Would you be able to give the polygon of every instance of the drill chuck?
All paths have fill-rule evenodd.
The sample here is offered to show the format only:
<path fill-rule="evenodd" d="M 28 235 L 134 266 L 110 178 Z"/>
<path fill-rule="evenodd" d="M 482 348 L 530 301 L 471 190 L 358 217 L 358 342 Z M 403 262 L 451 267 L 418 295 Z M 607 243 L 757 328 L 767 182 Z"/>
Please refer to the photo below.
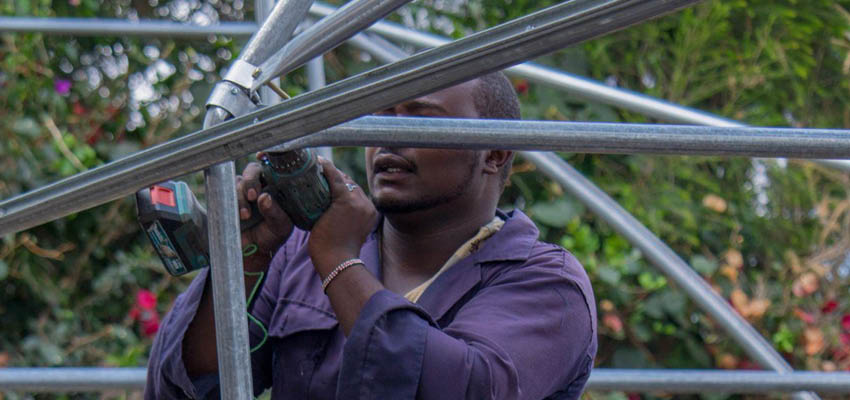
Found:
<path fill-rule="evenodd" d="M 262 176 L 266 186 L 264 191 L 268 192 L 281 208 L 288 214 L 294 225 L 304 230 L 311 230 L 314 224 L 329 206 L 331 201 L 329 187 L 315 153 L 310 149 L 302 149 L 284 152 L 266 152 L 261 160 L 263 169 Z"/>

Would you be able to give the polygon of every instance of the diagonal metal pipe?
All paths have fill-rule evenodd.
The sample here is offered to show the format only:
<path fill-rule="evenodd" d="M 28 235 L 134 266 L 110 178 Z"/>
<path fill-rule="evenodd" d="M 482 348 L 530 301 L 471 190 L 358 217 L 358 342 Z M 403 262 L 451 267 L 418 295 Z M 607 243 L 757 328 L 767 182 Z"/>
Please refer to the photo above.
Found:
<path fill-rule="evenodd" d="M 252 89 L 256 89 L 278 75 L 285 74 L 337 46 L 347 39 L 411 0 L 352 0 L 308 28 L 282 48 L 264 60 L 254 72 L 254 83 Z"/>
<path fill-rule="evenodd" d="M 263 149 L 287 140 L 298 138 L 422 94 L 444 88 L 472 78 L 592 37 L 605 34 L 694 3 L 699 0 L 619 0 L 597 1 L 584 0 L 562 3 L 455 42 L 376 69 L 199 132 L 193 133 L 7 200 L 0 202 L 0 235 L 21 230 L 131 194 L 139 188 Z"/>
<path fill-rule="evenodd" d="M 671 249 L 608 195 L 562 159 L 553 153 L 523 152 L 523 157 L 531 161 L 543 172 L 561 184 L 565 190 L 578 199 L 637 247 L 649 260 L 672 280 L 702 309 L 723 326 L 748 355 L 761 365 L 781 373 L 793 373 L 793 369 L 764 338 L 751 325 L 732 309 L 726 301 L 712 290 L 701 276 L 697 273 Z M 819 399 L 816 394 L 808 392 L 798 392 L 793 394 L 794 399 Z"/>

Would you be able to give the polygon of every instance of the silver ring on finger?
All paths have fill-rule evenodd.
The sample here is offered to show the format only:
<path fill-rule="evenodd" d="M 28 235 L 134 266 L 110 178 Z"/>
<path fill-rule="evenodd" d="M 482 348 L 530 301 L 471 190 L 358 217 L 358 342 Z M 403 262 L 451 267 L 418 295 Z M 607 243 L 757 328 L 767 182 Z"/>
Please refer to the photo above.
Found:
<path fill-rule="evenodd" d="M 345 183 L 345 185 L 348 191 L 350 192 L 357 188 L 357 185 L 352 183 Z"/>

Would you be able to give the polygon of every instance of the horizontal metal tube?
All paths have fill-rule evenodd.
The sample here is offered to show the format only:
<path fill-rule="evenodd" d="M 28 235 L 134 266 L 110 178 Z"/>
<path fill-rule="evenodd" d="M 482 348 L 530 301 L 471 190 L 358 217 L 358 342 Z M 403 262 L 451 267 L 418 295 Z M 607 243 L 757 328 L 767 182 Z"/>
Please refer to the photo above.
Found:
<path fill-rule="evenodd" d="M 741 394 L 748 393 L 762 393 L 791 392 L 804 390 L 828 394 L 850 393 L 850 372 L 803 372 L 781 373 L 765 371 L 719 370 L 677 370 L 665 369 L 643 370 L 617 369 L 594 369 L 587 384 L 587 390 L 613 390 L 633 392 L 698 393 L 716 392 Z"/>
<path fill-rule="evenodd" d="M 685 125 L 633 124 L 544 121 L 494 120 L 394 117 L 370 117 L 361 118 L 276 147 L 281 150 L 302 147 L 329 146 L 378 146 L 482 149 L 542 150 L 589 153 L 626 154 L 673 154 L 809 158 L 850 158 L 850 130 L 802 129 L 751 127 L 712 127 Z"/>
<path fill-rule="evenodd" d="M 733 393 L 764 393 L 809 390 L 824 393 L 850 393 L 850 372 L 807 372 L 780 373 L 765 371 L 648 369 L 614 369 L 598 368 L 593 370 L 587 384 L 587 390 L 603 391 L 610 390 L 637 392 L 700 393 L 718 392 Z M 53 368 L 0 368 L 0 390 L 33 392 L 91 392 L 111 390 L 144 390 L 146 378 L 146 368 L 102 368 L 57 367 Z"/>
<path fill-rule="evenodd" d="M 534 82 L 561 89 L 584 99 L 614 106 L 670 122 L 723 127 L 743 127 L 745 124 L 709 113 L 662 100 L 629 90 L 609 86 L 598 82 L 534 63 L 528 62 L 506 69 L 507 73 L 529 79 Z M 451 39 L 428 33 L 416 31 L 397 24 L 381 21 L 367 29 L 391 39 L 421 47 L 438 47 L 452 41 Z M 821 164 L 845 172 L 850 172 L 850 160 L 815 160 Z M 314 15 L 321 16 L 331 14 L 336 8 L 320 2 L 315 2 L 309 11 Z M 354 45 L 371 52 L 369 43 L 350 42 Z"/>
<path fill-rule="evenodd" d="M 459 83 L 488 72 L 499 70 L 514 63 L 630 25 L 692 3 L 697 0 L 611 0 L 607 1 L 571 1 L 551 7 L 480 33 L 353 77 L 284 102 L 148 149 L 125 158 L 42 187 L 0 203 L 0 235 L 15 232 L 131 194 L 140 188 L 220 162 L 237 158 L 288 140 L 294 139 L 414 97 Z"/>
<path fill-rule="evenodd" d="M 109 368 L 87 367 L 64 367 L 36 368 L 0 368 L 0 390 L 35 392 L 90 392 L 120 389 L 125 390 L 140 390 L 144 389 L 146 378 L 146 368 Z"/>
<path fill-rule="evenodd" d="M 135 21 L 120 19 L 82 18 L 49 18 L 27 17 L 0 17 L 0 32 L 27 32 L 60 35 L 95 36 L 135 36 L 202 39 L 213 35 L 250 36 L 257 30 L 258 25 L 254 23 L 232 22 L 225 22 L 204 26 L 167 21 L 147 20 Z"/>

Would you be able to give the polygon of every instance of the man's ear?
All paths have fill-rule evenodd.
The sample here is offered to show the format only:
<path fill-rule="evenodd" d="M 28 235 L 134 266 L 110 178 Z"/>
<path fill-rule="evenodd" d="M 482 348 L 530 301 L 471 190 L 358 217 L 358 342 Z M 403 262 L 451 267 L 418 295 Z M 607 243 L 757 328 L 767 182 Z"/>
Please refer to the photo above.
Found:
<path fill-rule="evenodd" d="M 511 161 L 512 161 L 513 151 L 505 150 L 491 150 L 485 151 L 483 172 L 486 174 L 498 174 L 502 167 Z"/>

